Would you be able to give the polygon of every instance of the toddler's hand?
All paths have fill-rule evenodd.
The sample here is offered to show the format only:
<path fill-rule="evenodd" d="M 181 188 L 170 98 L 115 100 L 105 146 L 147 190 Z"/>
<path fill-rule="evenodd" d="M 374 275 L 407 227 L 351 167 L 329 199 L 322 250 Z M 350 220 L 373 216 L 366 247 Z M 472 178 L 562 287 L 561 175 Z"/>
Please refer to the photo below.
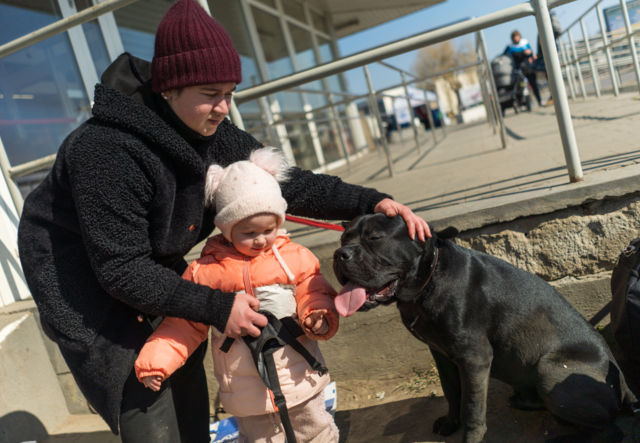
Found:
<path fill-rule="evenodd" d="M 145 386 L 146 387 L 151 389 L 154 391 L 159 391 L 163 377 L 159 376 L 145 376 L 147 377 L 143 377 L 142 381 Z"/>
<path fill-rule="evenodd" d="M 319 309 L 311 312 L 304 322 L 304 327 L 315 335 L 320 335 L 318 336 L 326 335 L 330 330 L 329 323 L 325 316 L 329 312 L 325 309 Z"/>

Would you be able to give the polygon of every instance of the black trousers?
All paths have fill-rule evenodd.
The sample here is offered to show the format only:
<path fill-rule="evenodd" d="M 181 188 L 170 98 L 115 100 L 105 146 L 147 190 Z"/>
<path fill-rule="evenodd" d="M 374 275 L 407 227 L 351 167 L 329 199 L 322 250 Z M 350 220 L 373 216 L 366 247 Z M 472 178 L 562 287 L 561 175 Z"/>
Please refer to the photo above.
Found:
<path fill-rule="evenodd" d="M 207 381 L 203 363 L 208 343 L 206 340 L 189 358 L 183 366 L 162 383 L 161 389 L 157 392 L 147 388 L 138 380 L 133 369 L 125 385 L 121 407 L 120 424 L 121 438 L 123 443 L 210 443 L 209 424 L 209 403 Z"/>
<path fill-rule="evenodd" d="M 539 85 L 538 85 L 536 72 L 532 71 L 526 74 L 526 76 L 532 88 L 535 97 L 539 105 L 541 105 L 541 97 L 539 89 Z"/>

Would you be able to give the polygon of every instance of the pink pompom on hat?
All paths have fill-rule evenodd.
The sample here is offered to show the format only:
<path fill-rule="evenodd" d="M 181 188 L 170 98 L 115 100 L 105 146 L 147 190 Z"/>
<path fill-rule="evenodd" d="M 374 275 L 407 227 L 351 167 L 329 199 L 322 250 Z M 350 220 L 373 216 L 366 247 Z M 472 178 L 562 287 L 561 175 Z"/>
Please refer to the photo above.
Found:
<path fill-rule="evenodd" d="M 278 217 L 278 229 L 284 221 L 287 204 L 281 193 L 280 183 L 286 181 L 289 166 L 283 155 L 274 148 L 269 147 L 256 150 L 252 152 L 248 161 L 239 161 L 224 168 L 216 164 L 210 166 L 207 173 L 205 192 L 206 205 L 210 207 L 215 205 L 217 213 L 214 222 L 227 240 L 231 240 L 231 231 L 234 225 L 248 217 L 263 213 L 273 214 Z"/>

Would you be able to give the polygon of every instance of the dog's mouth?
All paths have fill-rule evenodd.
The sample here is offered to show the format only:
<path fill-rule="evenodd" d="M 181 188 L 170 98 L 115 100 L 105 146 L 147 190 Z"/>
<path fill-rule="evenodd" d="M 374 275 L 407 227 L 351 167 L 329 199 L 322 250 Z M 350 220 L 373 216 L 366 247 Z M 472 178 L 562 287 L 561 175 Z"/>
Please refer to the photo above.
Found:
<path fill-rule="evenodd" d="M 349 317 L 362 308 L 362 310 L 368 310 L 377 306 L 391 299 L 395 294 L 398 284 L 398 279 L 393 279 L 382 287 L 374 288 L 365 288 L 350 280 L 344 286 L 336 298 L 335 301 L 336 308 L 339 314 L 344 317 Z"/>

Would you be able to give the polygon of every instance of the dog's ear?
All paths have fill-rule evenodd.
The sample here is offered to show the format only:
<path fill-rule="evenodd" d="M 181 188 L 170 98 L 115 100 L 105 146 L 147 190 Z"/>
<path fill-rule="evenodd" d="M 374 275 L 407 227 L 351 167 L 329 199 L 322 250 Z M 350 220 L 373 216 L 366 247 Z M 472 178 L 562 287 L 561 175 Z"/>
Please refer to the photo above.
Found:
<path fill-rule="evenodd" d="M 448 227 L 444 229 L 444 230 L 436 232 L 437 237 L 443 240 L 446 240 L 454 238 L 458 236 L 459 232 L 456 228 L 452 227 Z"/>
<path fill-rule="evenodd" d="M 350 224 L 352 222 L 348 221 L 342 221 L 341 223 L 342 227 L 346 230 Z"/>

